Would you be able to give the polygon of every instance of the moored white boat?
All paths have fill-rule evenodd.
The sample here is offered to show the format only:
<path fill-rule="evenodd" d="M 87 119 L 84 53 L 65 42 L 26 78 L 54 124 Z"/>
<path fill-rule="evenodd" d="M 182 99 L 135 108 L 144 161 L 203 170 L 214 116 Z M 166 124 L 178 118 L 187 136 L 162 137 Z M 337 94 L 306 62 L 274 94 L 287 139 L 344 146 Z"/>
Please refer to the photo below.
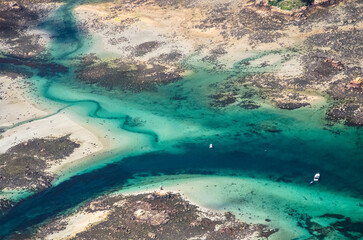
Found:
<path fill-rule="evenodd" d="M 319 181 L 320 175 L 320 173 L 316 173 L 314 176 L 314 180 L 315 182 Z"/>

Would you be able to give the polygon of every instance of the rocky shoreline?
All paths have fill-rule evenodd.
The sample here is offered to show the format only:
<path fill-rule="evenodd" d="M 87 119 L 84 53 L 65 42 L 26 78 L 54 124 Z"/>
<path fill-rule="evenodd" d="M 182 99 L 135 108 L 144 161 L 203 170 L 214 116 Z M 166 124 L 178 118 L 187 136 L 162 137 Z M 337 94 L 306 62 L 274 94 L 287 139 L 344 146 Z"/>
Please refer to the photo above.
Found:
<path fill-rule="evenodd" d="M 39 192 L 52 186 L 51 182 L 57 176 L 46 171 L 52 165 L 59 162 L 73 153 L 74 149 L 80 147 L 79 143 L 74 142 L 69 139 L 69 135 L 57 138 L 39 139 L 33 139 L 16 145 L 0 155 L 0 193 L 5 190 L 10 190 L 35 192 Z M 0 208 L 0 212 L 4 211 L 8 208 L 13 205 L 12 201 L 5 199 L 1 199 Z"/>
<path fill-rule="evenodd" d="M 84 204 L 76 211 L 65 216 L 61 216 L 38 228 L 33 235 L 28 236 L 31 239 L 63 238 L 74 239 L 87 239 L 94 238 L 98 239 L 106 237 L 109 239 L 189 239 L 193 238 L 214 239 L 244 239 L 255 237 L 262 239 L 267 239 L 279 229 L 273 229 L 261 224 L 249 224 L 236 220 L 235 216 L 230 213 L 219 213 L 211 211 L 202 210 L 181 197 L 181 195 L 162 190 L 148 194 L 126 195 L 107 195 Z M 83 223 L 82 218 L 90 219 L 86 224 Z M 78 222 L 73 220 L 78 218 Z"/>

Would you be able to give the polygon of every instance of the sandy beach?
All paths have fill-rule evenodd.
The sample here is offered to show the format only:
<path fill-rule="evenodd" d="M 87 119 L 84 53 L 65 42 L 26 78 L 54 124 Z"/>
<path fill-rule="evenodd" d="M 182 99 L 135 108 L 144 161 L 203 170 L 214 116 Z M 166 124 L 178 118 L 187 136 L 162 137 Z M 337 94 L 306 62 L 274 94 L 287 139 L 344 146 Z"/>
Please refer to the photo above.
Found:
<path fill-rule="evenodd" d="M 17 78 L 13 79 L 9 77 L 5 76 L 0 76 L 0 97 L 1 95 L 0 104 L 0 127 L 10 127 L 15 124 L 21 122 L 32 119 L 46 116 L 48 113 L 37 108 L 31 103 L 24 98 L 24 93 L 31 91 L 25 83 L 21 81 L 23 79 Z"/>

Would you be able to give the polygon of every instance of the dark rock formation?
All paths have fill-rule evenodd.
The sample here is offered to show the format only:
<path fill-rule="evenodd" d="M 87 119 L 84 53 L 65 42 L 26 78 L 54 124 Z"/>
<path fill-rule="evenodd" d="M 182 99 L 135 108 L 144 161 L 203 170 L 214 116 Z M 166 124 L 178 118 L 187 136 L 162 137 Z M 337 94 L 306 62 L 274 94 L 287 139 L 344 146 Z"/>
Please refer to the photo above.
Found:
<path fill-rule="evenodd" d="M 106 220 L 94 224 L 76 235 L 71 239 L 102 239 L 106 237 L 112 239 L 187 239 L 204 235 L 208 240 L 248 238 L 253 235 L 263 238 L 267 238 L 278 230 L 276 229 L 269 229 L 266 225 L 244 223 L 239 221 L 230 213 L 223 214 L 209 213 L 203 212 L 196 206 L 182 199 L 180 195 L 164 192 L 156 192 L 151 194 L 145 194 L 126 196 L 119 195 L 102 197 L 91 202 L 80 208 L 77 212 L 93 213 L 99 211 L 110 211 Z M 66 222 L 59 218 L 52 221 L 39 228 L 36 237 L 43 238 L 62 229 L 58 226 L 65 226 Z"/>

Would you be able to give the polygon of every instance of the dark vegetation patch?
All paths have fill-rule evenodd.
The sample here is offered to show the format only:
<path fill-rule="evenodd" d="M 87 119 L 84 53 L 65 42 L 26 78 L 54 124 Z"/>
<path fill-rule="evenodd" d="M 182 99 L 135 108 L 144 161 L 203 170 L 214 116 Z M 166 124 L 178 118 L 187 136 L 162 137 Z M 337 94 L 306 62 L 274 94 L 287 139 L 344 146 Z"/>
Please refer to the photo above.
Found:
<path fill-rule="evenodd" d="M 112 45 L 116 45 L 124 42 L 128 42 L 128 39 L 124 37 L 120 37 L 118 38 L 113 38 L 109 39 L 109 40 L 108 42 Z"/>
<path fill-rule="evenodd" d="M 337 60 L 330 58 L 326 57 L 326 54 L 322 53 L 311 52 L 301 57 L 301 60 L 304 64 L 304 78 L 309 80 L 310 86 L 313 85 L 329 83 L 335 75 L 340 74 L 338 73 L 344 72 L 344 64 Z"/>
<path fill-rule="evenodd" d="M 277 107 L 281 109 L 285 109 L 290 110 L 296 109 L 310 105 L 308 101 L 306 96 L 295 91 L 291 91 L 290 87 L 296 88 L 296 83 L 293 78 L 288 80 L 284 79 L 283 80 L 269 73 L 267 74 L 256 74 L 245 78 L 244 81 L 252 82 L 255 87 L 256 85 L 259 89 L 259 94 L 261 98 L 270 100 Z M 304 90 L 307 86 L 299 86 Z M 302 84 L 306 84 L 303 81 Z"/>
<path fill-rule="evenodd" d="M 28 58 L 36 56 L 43 52 L 45 50 L 39 43 L 39 36 L 31 35 L 25 35 L 24 32 L 29 26 L 34 26 L 43 18 L 49 13 L 49 10 L 44 9 L 39 6 L 34 5 L 34 2 L 28 1 L 22 0 L 24 1 L 4 1 L 0 2 L 0 37 L 4 43 L 9 45 L 11 47 L 7 51 L 11 53 L 14 56 L 25 58 Z"/>
<path fill-rule="evenodd" d="M 20 188 L 35 191 L 39 191 L 51 186 L 51 182 L 55 176 L 50 176 L 45 171 L 50 164 L 53 164 L 70 155 L 74 150 L 81 145 L 70 140 L 68 135 L 60 138 L 38 139 L 34 139 L 17 145 L 9 149 L 6 153 L 0 154 L 0 190 L 7 188 L 13 189 L 14 188 Z"/>
<path fill-rule="evenodd" d="M 328 120 L 335 121 L 340 121 L 349 126 L 363 126 L 362 112 L 363 90 L 363 82 L 359 82 L 359 80 L 363 74 L 361 67 L 354 64 L 357 59 L 354 59 L 344 51 L 351 52 L 347 49 L 344 50 L 337 48 L 337 52 L 331 53 L 329 54 L 333 57 L 326 57 L 330 52 L 323 52 L 318 50 L 314 53 L 307 54 L 302 57 L 302 61 L 305 69 L 303 78 L 309 80 L 304 82 L 302 81 L 298 83 L 301 87 L 305 88 L 309 87 L 318 88 L 322 86 L 328 87 L 327 93 L 331 96 L 334 102 L 332 106 L 326 113 Z M 333 80 L 338 74 L 342 76 L 339 80 Z M 346 39 L 342 39 L 337 46 L 343 44 Z M 359 43 L 352 40 L 352 44 L 357 44 Z M 355 48 L 353 45 L 348 48 Z M 319 41 L 317 38 L 315 41 Z M 350 44 L 348 41 L 346 44 Z"/>
<path fill-rule="evenodd" d="M 72 239 L 102 239 L 106 237 L 112 239 L 188 239 L 194 237 L 198 237 L 205 235 L 207 240 L 228 239 L 237 239 L 250 237 L 253 233 L 262 238 L 267 238 L 278 230 L 274 229 L 268 229 L 267 226 L 259 224 L 254 225 L 240 222 L 230 213 L 215 215 L 216 219 L 212 220 L 209 215 L 201 212 L 197 206 L 191 204 L 187 201 L 183 200 L 179 194 L 165 193 L 157 193 L 128 196 L 123 196 L 119 195 L 108 197 L 102 197 L 91 202 L 80 208 L 77 212 L 87 212 L 91 213 L 99 211 L 109 210 L 110 214 L 108 215 L 107 220 L 93 225 L 89 228 L 73 237 Z M 66 224 L 60 219 L 56 219 L 39 230 L 36 237 L 43 238 L 53 232 L 59 231 L 60 226 Z"/>
<path fill-rule="evenodd" d="M 154 58 L 150 59 L 150 62 L 154 62 L 164 64 L 172 64 L 177 62 L 182 59 L 183 55 L 179 52 L 177 51 L 172 51 L 174 52 L 160 54 L 159 56 Z"/>
<path fill-rule="evenodd" d="M 330 120 L 337 121 L 341 121 L 345 124 L 351 126 L 363 126 L 363 108 L 362 103 L 343 103 L 341 104 L 337 104 L 331 107 L 327 112 L 327 118 Z"/>
<path fill-rule="evenodd" d="M 258 14 L 257 12 L 251 9 L 246 8 L 242 8 L 239 12 L 237 17 L 238 21 L 238 28 L 240 32 L 242 28 L 250 31 L 249 33 L 253 35 L 250 37 L 250 41 L 254 40 L 258 37 L 258 41 L 263 43 L 267 43 L 277 39 L 282 36 L 275 31 L 282 30 L 290 24 L 283 18 L 279 16 L 271 15 L 266 15 L 266 16 Z"/>
<path fill-rule="evenodd" d="M 146 122 L 140 118 L 138 117 L 134 118 L 130 117 L 127 116 L 125 121 L 124 124 L 125 125 L 129 127 L 139 127 L 143 126 Z"/>
<path fill-rule="evenodd" d="M 354 102 L 363 102 L 363 82 L 359 83 L 355 83 L 354 84 L 355 80 L 349 81 L 349 78 L 348 80 L 344 80 L 335 82 L 331 84 L 330 89 L 327 91 L 330 96 L 337 100 L 344 100 Z M 360 79 L 359 77 L 355 79 Z"/>
<path fill-rule="evenodd" d="M 165 8 L 170 7 L 179 8 L 183 7 L 184 8 L 191 8 L 197 5 L 196 1 L 192 0 L 163 0 L 161 1 L 156 1 L 156 4 L 161 7 Z M 149 0 L 140 0 L 137 2 L 144 3 L 149 2 Z"/>
<path fill-rule="evenodd" d="M 2 58 L 0 57 L 0 70 L 4 71 L 4 73 L 8 73 L 13 71 L 16 69 L 20 69 L 16 67 L 6 67 L 10 65 L 19 66 L 23 66 L 38 70 L 38 75 L 42 77 L 47 76 L 54 76 L 60 73 L 64 73 L 68 72 L 68 68 L 62 65 L 54 63 L 41 63 L 41 61 L 37 60 L 24 59 L 20 58 Z M 3 69 L 1 66 L 4 66 Z"/>
<path fill-rule="evenodd" d="M 272 74 L 268 73 L 263 73 L 261 74 L 257 74 L 251 75 L 245 78 L 244 81 L 249 82 L 250 82 L 261 90 L 264 90 L 265 92 L 269 91 L 276 92 L 274 91 L 279 92 L 284 89 L 286 89 L 288 85 L 287 86 L 288 83 L 286 79 L 282 79 Z"/>
<path fill-rule="evenodd" d="M 182 70 L 179 68 L 172 68 L 165 65 L 154 63 L 150 63 L 139 61 L 134 61 L 123 59 L 116 59 L 109 61 L 102 61 L 97 58 L 88 55 L 81 63 L 76 71 L 78 79 L 82 82 L 89 84 L 95 84 L 106 88 L 110 90 L 114 89 L 136 91 L 134 92 L 143 91 L 150 91 L 155 90 L 157 85 L 161 84 L 165 84 L 177 81 L 181 78 L 181 74 Z"/>
<path fill-rule="evenodd" d="M 12 207 L 13 207 L 14 203 L 13 201 L 7 199 L 1 198 L 0 199 L 0 217 L 4 215 L 5 215 L 6 212 Z"/>
<path fill-rule="evenodd" d="M 206 18 L 202 20 L 200 24 L 194 27 L 205 30 L 212 28 L 220 29 L 222 35 L 227 41 L 230 36 L 239 39 L 248 34 L 251 34 L 250 38 L 250 42 L 253 43 L 257 41 L 260 43 L 266 43 L 274 41 L 282 36 L 280 33 L 275 32 L 275 31 L 284 29 L 288 24 L 282 17 L 273 15 L 264 15 L 258 14 L 255 10 L 244 7 L 239 8 L 238 11 L 232 8 L 230 4 L 221 4 L 207 11 Z"/>
<path fill-rule="evenodd" d="M 36 23 L 39 17 L 37 13 L 16 2 L 8 1 L 10 2 L 0 2 L 0 38 L 14 38 L 18 37 L 21 33 L 20 31 L 24 30 L 28 26 Z"/>
<path fill-rule="evenodd" d="M 210 97 L 212 100 L 213 101 L 209 104 L 213 107 L 218 108 L 223 108 L 229 105 L 234 104 L 237 100 L 237 94 L 232 92 L 227 92 L 229 93 L 218 93 L 210 96 Z"/>
<path fill-rule="evenodd" d="M 261 106 L 255 101 L 260 98 L 260 93 L 254 88 L 248 85 L 241 85 L 240 80 L 232 80 L 227 82 L 226 82 L 220 87 L 218 89 L 216 93 L 210 95 L 209 98 L 211 99 L 210 104 L 211 107 L 220 109 L 228 107 L 232 105 L 235 105 L 247 110 L 258 109 Z M 210 85 L 211 88 L 218 87 L 217 84 Z"/>
<path fill-rule="evenodd" d="M 300 94 L 296 92 L 282 92 L 271 91 L 267 92 L 268 96 L 277 107 L 281 109 L 292 110 L 307 106 L 311 105 L 309 104 L 311 103 L 307 102 L 307 97 L 304 95 Z"/>
<path fill-rule="evenodd" d="M 348 217 L 338 214 L 328 214 L 330 213 L 317 217 L 318 219 L 329 220 L 330 224 L 329 226 L 323 226 L 316 222 L 315 219 L 310 216 L 306 215 L 301 215 L 299 221 L 298 225 L 307 230 L 313 237 L 312 239 L 316 239 L 320 240 L 327 239 L 342 239 L 343 237 L 354 240 L 361 239 L 363 236 L 363 222 L 354 222 Z"/>
<path fill-rule="evenodd" d="M 363 41 L 363 32 L 360 30 L 354 28 L 353 30 L 349 31 L 336 31 L 338 30 L 313 35 L 304 42 L 309 46 L 320 47 L 329 47 L 342 58 L 351 59 L 354 63 L 357 59 L 361 59 L 363 56 L 363 45 L 361 44 Z"/>
<path fill-rule="evenodd" d="M 228 53 L 227 52 L 223 47 L 224 46 L 219 46 L 219 47 L 212 49 L 207 56 L 202 59 L 202 61 L 216 62 L 218 58 L 219 57 Z"/>
<path fill-rule="evenodd" d="M 278 32 L 262 31 L 258 31 L 249 35 L 249 42 L 251 45 L 263 43 L 270 43 L 275 42 L 275 41 L 283 36 L 284 35 Z"/>
<path fill-rule="evenodd" d="M 281 8 L 283 10 L 291 10 L 298 9 L 305 6 L 311 5 L 314 1 L 315 0 L 268 0 L 268 4 Z"/>
<path fill-rule="evenodd" d="M 240 107 L 248 110 L 260 108 L 260 105 L 255 102 L 251 100 L 243 100 L 239 105 Z"/>
<path fill-rule="evenodd" d="M 285 109 L 290 110 L 297 109 L 302 107 L 309 106 L 310 104 L 306 102 L 276 102 L 276 106 L 281 109 Z"/>
<path fill-rule="evenodd" d="M 150 42 L 145 42 L 136 46 L 134 51 L 134 55 L 138 57 L 141 56 L 142 56 L 160 47 L 161 45 L 161 43 L 157 41 L 148 41 Z"/>
<path fill-rule="evenodd" d="M 17 78 L 18 77 L 22 77 L 29 78 L 33 76 L 33 72 L 26 68 L 21 66 L 15 66 L 11 64 L 0 64 L 0 73 L 1 75 L 5 75 L 13 79 Z"/>
<path fill-rule="evenodd" d="M 334 121 L 341 121 L 347 125 L 356 126 L 363 126 L 363 105 L 362 107 L 363 99 L 363 78 L 358 77 L 351 81 L 344 80 L 333 83 L 327 93 L 334 98 L 335 102 L 327 112 L 327 119 Z"/>

